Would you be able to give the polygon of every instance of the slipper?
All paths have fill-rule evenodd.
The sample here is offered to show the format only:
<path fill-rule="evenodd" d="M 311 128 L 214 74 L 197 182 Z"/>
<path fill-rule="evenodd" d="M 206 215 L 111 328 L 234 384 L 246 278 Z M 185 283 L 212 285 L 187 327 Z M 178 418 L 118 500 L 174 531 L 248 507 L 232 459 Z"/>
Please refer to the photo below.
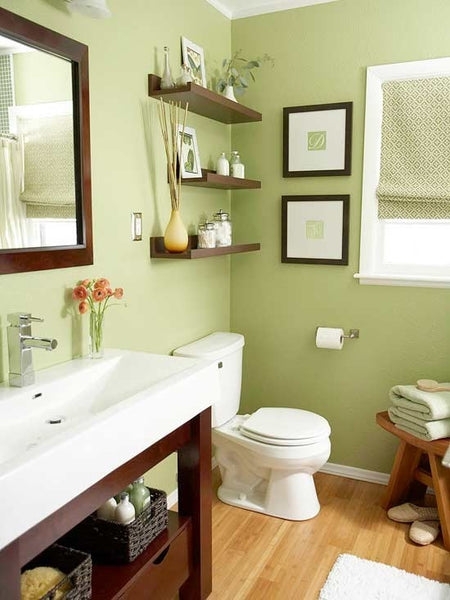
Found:
<path fill-rule="evenodd" d="M 437 520 L 439 519 L 438 512 L 436 507 L 423 507 L 417 506 L 411 503 L 406 503 L 390 508 L 387 513 L 388 518 L 396 522 L 409 523 L 416 521 Z"/>
<path fill-rule="evenodd" d="M 409 536 L 411 540 L 420 545 L 427 545 L 431 543 L 436 539 L 439 534 L 440 525 L 439 521 L 433 520 L 427 521 L 414 521 L 411 526 L 409 530 Z"/>

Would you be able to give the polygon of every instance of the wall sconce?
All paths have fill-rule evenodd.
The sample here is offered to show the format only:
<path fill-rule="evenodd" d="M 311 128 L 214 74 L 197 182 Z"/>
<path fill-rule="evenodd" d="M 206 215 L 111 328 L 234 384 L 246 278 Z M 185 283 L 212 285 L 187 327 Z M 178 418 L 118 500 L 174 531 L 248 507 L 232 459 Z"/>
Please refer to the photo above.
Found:
<path fill-rule="evenodd" d="M 108 18 L 112 16 L 110 9 L 108 8 L 106 0 L 67 0 L 69 9 L 73 12 L 77 12 L 86 16 L 97 18 Z"/>

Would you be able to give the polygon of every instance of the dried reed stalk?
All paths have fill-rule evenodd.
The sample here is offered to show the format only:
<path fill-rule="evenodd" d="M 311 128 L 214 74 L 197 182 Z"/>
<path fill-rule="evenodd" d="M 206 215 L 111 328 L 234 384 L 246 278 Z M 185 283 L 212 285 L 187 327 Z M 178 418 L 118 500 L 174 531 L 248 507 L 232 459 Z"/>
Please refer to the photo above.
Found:
<path fill-rule="evenodd" d="M 180 133 L 181 137 L 180 144 L 180 152 L 178 152 L 177 138 L 179 134 L 178 129 L 179 118 L 181 109 L 181 103 L 169 102 L 167 109 L 161 97 L 158 112 L 162 136 L 163 138 L 168 170 L 170 196 L 172 210 L 179 210 L 181 197 L 181 172 L 182 146 L 184 139 L 188 108 L 187 102 L 184 111 L 183 124 Z M 178 160 L 180 164 L 177 172 L 177 166 Z"/>

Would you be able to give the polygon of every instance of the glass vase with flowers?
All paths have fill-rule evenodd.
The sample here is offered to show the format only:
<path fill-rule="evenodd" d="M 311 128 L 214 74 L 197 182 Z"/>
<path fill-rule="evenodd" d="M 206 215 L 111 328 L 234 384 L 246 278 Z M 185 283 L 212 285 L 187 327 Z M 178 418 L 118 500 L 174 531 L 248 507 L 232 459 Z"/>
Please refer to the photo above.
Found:
<path fill-rule="evenodd" d="M 120 300 L 123 298 L 123 288 L 119 288 L 112 289 L 107 278 L 98 278 L 94 279 L 86 279 L 77 284 L 73 289 L 72 296 L 75 301 L 79 302 L 78 307 L 79 313 L 84 314 L 90 311 L 89 332 L 89 358 L 100 358 L 104 355 L 103 336 L 103 329 L 105 313 L 106 309 L 118 303 L 111 302 L 113 299 Z"/>

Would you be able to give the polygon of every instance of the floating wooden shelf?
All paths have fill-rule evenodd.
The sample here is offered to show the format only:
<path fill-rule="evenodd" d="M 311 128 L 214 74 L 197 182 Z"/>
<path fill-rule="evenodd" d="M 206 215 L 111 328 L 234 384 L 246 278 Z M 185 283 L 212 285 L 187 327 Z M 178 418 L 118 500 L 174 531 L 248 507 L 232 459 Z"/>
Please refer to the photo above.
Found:
<path fill-rule="evenodd" d="M 108 600 L 130 596 L 122 596 L 122 595 L 130 583 L 141 576 L 157 558 L 175 539 L 188 525 L 190 518 L 177 516 L 179 515 L 172 511 L 168 511 L 169 520 L 167 529 L 160 533 L 157 537 L 148 547 L 145 551 L 132 562 L 128 564 L 116 565 L 93 565 L 92 582 L 92 600 Z"/>
<path fill-rule="evenodd" d="M 151 258 L 174 259 L 193 259 L 204 258 L 214 256 L 255 251 L 260 251 L 260 243 L 244 244 L 235 244 L 231 246 L 212 248 L 197 248 L 198 236 L 194 235 L 189 237 L 189 244 L 187 250 L 181 253 L 171 253 L 166 250 L 164 246 L 164 237 L 150 237 L 150 252 Z"/>
<path fill-rule="evenodd" d="M 191 186 L 211 188 L 228 190 L 243 189 L 261 189 L 261 182 L 256 180 L 247 179 L 221 175 L 212 170 L 202 169 L 202 178 L 182 178 L 182 184 Z"/>
<path fill-rule="evenodd" d="M 151 73 L 148 77 L 149 96 L 155 98 L 161 98 L 166 102 L 172 101 L 177 102 L 181 102 L 183 106 L 188 102 L 189 104 L 189 111 L 227 124 L 253 122 L 262 121 L 262 114 L 243 105 L 228 99 L 221 95 L 195 83 L 188 83 L 186 86 L 161 90 L 160 87 L 161 78 Z"/>

